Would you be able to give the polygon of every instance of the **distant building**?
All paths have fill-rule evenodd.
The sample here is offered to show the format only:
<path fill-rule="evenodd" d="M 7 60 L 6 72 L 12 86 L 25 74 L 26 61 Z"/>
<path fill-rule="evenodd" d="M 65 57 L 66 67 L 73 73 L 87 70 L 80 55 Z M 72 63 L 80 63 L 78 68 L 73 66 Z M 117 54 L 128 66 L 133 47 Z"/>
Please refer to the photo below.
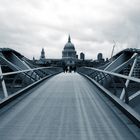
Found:
<path fill-rule="evenodd" d="M 35 57 L 33 57 L 33 63 L 35 61 Z"/>
<path fill-rule="evenodd" d="M 102 53 L 100 53 L 97 55 L 97 59 L 98 61 L 102 60 Z"/>
<path fill-rule="evenodd" d="M 40 60 L 45 59 L 45 52 L 43 47 L 42 49 L 40 59 Z"/>
<path fill-rule="evenodd" d="M 71 43 L 71 39 L 69 35 L 68 40 L 68 41 L 64 47 L 63 51 L 62 52 L 62 60 L 65 64 L 67 66 L 74 66 L 76 62 L 77 59 L 76 56 L 75 46 Z"/>
<path fill-rule="evenodd" d="M 100 62 L 104 62 L 104 59 L 102 53 L 99 53 L 97 56 L 97 61 Z"/>
<path fill-rule="evenodd" d="M 80 58 L 81 60 L 85 60 L 85 55 L 82 51 L 80 54 Z"/>
<path fill-rule="evenodd" d="M 37 64 L 45 65 L 47 62 L 45 55 L 44 47 L 43 49 L 42 47 L 40 59 L 37 61 Z"/>

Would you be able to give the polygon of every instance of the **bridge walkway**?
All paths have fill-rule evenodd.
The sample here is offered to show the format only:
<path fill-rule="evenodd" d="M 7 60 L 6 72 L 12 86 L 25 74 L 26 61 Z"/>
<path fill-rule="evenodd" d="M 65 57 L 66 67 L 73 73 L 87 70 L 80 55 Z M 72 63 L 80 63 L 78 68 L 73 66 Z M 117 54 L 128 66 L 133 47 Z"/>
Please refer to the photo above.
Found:
<path fill-rule="evenodd" d="M 127 140 L 135 140 L 136 138 L 124 122 L 120 120 L 120 119 L 109 106 L 110 102 L 105 97 L 101 98 L 99 94 L 100 90 L 86 79 L 80 75 L 76 73 L 68 74 L 62 73 L 49 79 L 40 85 L 30 91 L 27 94 L 20 97 L 5 107 L 1 109 L 0 114 L 0 140 Z M 127 120 L 128 122 L 127 118 L 123 118 Z"/>

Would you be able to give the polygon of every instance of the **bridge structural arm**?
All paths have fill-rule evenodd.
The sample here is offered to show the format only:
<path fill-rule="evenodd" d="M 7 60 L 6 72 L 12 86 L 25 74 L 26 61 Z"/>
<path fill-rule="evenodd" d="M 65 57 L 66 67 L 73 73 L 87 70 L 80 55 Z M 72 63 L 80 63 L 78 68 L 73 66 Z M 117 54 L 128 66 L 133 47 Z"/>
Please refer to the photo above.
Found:
<path fill-rule="evenodd" d="M 137 59 L 136 57 L 131 68 L 130 73 L 129 71 L 129 76 L 132 76 L 133 71 L 135 67 L 137 60 Z M 123 88 L 120 98 L 122 100 L 124 100 L 125 93 L 125 89 Z M 125 85 L 127 89 L 128 86 L 130 81 L 131 80 L 127 79 Z"/>
<path fill-rule="evenodd" d="M 120 71 L 124 69 L 124 67 L 125 67 L 134 62 L 134 61 L 138 55 L 137 53 L 134 53 L 131 58 L 121 64 L 111 71 L 114 72 L 119 73 Z"/>
<path fill-rule="evenodd" d="M 2 72 L 1 65 L 0 68 L 0 76 L 2 87 L 4 94 L 5 98 L 8 97 L 8 94 L 5 82 L 3 77 Z"/>

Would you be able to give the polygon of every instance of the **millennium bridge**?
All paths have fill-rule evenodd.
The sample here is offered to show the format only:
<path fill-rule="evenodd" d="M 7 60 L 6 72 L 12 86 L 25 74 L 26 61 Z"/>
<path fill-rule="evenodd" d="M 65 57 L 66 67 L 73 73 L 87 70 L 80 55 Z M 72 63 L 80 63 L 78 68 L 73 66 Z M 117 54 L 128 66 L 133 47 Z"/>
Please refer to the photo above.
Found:
<path fill-rule="evenodd" d="M 78 67 L 76 72 L 68 73 L 64 73 L 61 67 L 38 67 L 35 65 L 28 59 L 12 49 L 1 48 L 0 51 L 0 106 L 0 140 L 135 140 L 140 139 L 140 50 L 136 49 L 126 49 L 120 52 L 111 58 L 108 63 L 100 67 Z"/>

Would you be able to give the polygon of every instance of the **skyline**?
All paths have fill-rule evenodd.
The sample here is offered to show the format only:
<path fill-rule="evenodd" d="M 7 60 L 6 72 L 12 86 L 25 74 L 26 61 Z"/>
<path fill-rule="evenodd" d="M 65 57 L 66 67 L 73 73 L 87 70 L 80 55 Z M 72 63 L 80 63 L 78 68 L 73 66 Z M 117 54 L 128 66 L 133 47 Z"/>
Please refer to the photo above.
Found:
<path fill-rule="evenodd" d="M 84 52 L 87 59 L 95 59 L 98 53 L 103 53 L 104 58 L 110 57 L 111 55 L 112 48 L 114 44 L 113 39 L 117 44 L 114 54 L 126 48 L 139 48 L 140 26 L 140 20 L 139 16 L 140 8 L 140 0 L 134 0 L 133 2 L 129 0 L 97 0 L 99 1 L 91 0 L 86 1 L 82 0 L 59 0 L 61 1 L 53 0 L 40 0 L 42 1 L 34 0 L 19 0 L 21 1 L 13 0 L 11 4 L 10 0 L 0 0 L 0 47 L 6 47 L 14 49 L 30 59 L 34 57 L 38 59 L 40 56 L 41 49 L 45 48 L 46 58 L 62 58 L 62 51 L 67 41 L 67 38 L 70 33 L 72 42 L 75 46 L 75 48 L 79 55 L 80 52 Z"/>

